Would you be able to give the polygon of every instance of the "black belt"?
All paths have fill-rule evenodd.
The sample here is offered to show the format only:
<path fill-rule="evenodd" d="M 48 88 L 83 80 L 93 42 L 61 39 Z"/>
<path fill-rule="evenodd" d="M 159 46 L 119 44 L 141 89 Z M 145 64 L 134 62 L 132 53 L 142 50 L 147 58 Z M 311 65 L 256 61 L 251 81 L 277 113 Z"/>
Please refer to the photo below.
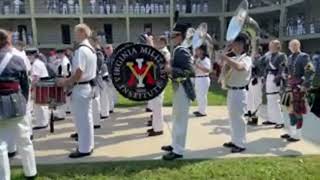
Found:
<path fill-rule="evenodd" d="M 273 92 L 269 93 L 266 93 L 266 95 L 272 95 L 279 94 L 279 92 Z"/>
<path fill-rule="evenodd" d="M 92 80 L 88 81 L 86 81 L 75 83 L 75 85 L 83 85 L 90 84 Z"/>
<path fill-rule="evenodd" d="M 194 78 L 205 78 L 210 76 L 208 75 L 204 75 L 206 76 L 197 76 Z"/>
<path fill-rule="evenodd" d="M 248 86 L 239 87 L 235 87 L 227 86 L 227 89 L 234 90 L 239 90 L 248 89 Z"/>
<path fill-rule="evenodd" d="M 101 78 L 104 80 L 105 81 L 109 81 L 109 76 L 105 76 Z"/>

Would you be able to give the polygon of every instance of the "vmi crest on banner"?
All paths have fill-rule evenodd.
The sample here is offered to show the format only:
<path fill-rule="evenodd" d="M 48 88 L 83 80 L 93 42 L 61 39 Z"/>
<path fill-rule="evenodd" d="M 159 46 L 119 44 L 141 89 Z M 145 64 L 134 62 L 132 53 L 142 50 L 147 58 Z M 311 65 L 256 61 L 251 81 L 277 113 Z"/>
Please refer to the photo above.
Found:
<path fill-rule="evenodd" d="M 138 101 L 145 101 L 150 100 L 158 96 L 165 88 L 168 82 L 168 77 L 165 71 L 165 65 L 166 61 L 163 55 L 156 49 L 150 46 L 141 44 L 133 44 L 129 45 L 127 44 L 124 48 L 120 48 L 116 54 L 112 66 L 112 80 L 115 87 L 120 94 L 127 98 L 131 100 Z"/>

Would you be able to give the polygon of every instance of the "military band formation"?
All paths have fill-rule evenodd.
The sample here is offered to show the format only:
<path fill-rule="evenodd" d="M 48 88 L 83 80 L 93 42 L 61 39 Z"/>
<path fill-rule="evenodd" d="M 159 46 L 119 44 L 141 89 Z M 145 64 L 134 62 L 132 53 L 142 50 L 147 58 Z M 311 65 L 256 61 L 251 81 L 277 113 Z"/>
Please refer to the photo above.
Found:
<path fill-rule="evenodd" d="M 257 126 L 259 117 L 265 120 L 262 124 L 266 126 L 273 126 L 277 129 L 288 128 L 288 133 L 280 136 L 291 144 L 301 140 L 301 131 L 303 124 L 303 116 L 311 111 L 319 118 L 320 58 L 320 53 L 316 54 L 312 60 L 309 54 L 302 52 L 299 40 L 294 39 L 289 42 L 288 47 L 291 53 L 288 57 L 282 50 L 282 42 L 276 39 L 270 41 L 268 50 L 265 54 L 258 48 L 254 51 L 253 43 L 254 37 L 247 33 L 243 32 L 238 33 L 225 47 L 224 51 L 218 51 L 212 56 L 212 45 L 196 32 L 206 28 L 198 28 L 193 36 L 200 36 L 199 43 L 193 44 L 188 43 L 190 39 L 189 26 L 178 21 L 169 35 L 174 47 L 173 51 L 169 52 L 167 36 L 154 36 L 149 33 L 140 35 L 138 44 L 130 43 L 114 49 L 111 44 L 101 45 L 96 37 L 92 37 L 92 30 L 85 24 L 77 24 L 74 29 L 77 44 L 74 49 L 58 49 L 50 52 L 48 57 L 44 56 L 37 48 L 26 48 L 22 42 L 12 43 L 12 32 L 0 29 L 0 159 L 0 180 L 10 180 L 9 158 L 14 157 L 17 152 L 21 155 L 24 173 L 27 179 L 34 179 L 37 175 L 34 149 L 32 143 L 33 135 L 37 130 L 50 128 L 54 133 L 54 122 L 65 119 L 68 113 L 72 115 L 75 128 L 75 133 L 70 136 L 79 143 L 76 150 L 69 155 L 70 158 L 80 158 L 90 156 L 94 150 L 94 130 L 102 128 L 103 121 L 111 117 L 117 102 L 118 90 L 136 98 L 138 91 L 151 94 L 165 87 L 166 83 L 159 83 L 161 79 L 171 78 L 173 88 L 172 123 L 172 144 L 159 147 L 167 153 L 162 156 L 163 160 L 174 160 L 183 157 L 185 150 L 190 106 L 192 101 L 198 101 L 198 110 L 193 113 L 197 118 L 207 116 L 207 98 L 212 79 L 218 79 L 222 86 L 227 89 L 227 107 L 229 114 L 231 134 L 230 141 L 221 145 L 230 149 L 231 153 L 240 153 L 246 150 L 246 143 L 247 125 Z M 147 131 L 147 136 L 159 136 L 163 134 L 164 125 L 163 108 L 164 91 L 160 90 L 153 98 L 148 101 L 146 111 L 152 112 L 151 119 L 147 124 L 152 127 Z M 126 65 L 127 71 L 123 72 L 116 72 L 116 64 L 126 60 L 122 57 L 127 57 Z M 150 56 L 163 60 L 163 65 L 145 58 L 148 51 Z M 291 123 L 285 128 L 283 113 L 288 113 Z M 220 67 L 221 73 L 216 74 L 217 78 L 211 78 L 214 67 Z M 140 55 L 131 57 L 136 47 L 141 49 Z M 113 78 L 112 74 L 120 73 L 122 79 Z M 153 54 L 150 50 L 155 50 L 161 55 Z M 159 76 L 163 70 L 167 77 Z M 112 83 L 123 80 L 124 84 Z"/>

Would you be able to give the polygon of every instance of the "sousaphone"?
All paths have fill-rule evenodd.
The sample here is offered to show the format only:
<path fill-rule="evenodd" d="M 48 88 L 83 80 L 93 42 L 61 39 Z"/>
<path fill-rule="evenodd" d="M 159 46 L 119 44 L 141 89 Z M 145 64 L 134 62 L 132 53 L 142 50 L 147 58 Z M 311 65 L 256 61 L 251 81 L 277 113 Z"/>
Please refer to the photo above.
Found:
<path fill-rule="evenodd" d="M 250 41 L 251 50 L 251 54 L 255 54 L 258 48 L 258 43 L 260 28 L 258 24 L 254 19 L 250 17 L 248 12 L 249 10 L 249 5 L 247 0 L 243 0 L 239 5 L 234 16 L 232 18 L 228 26 L 226 37 L 227 45 L 225 51 L 224 49 L 224 53 L 228 50 L 229 46 L 240 34 L 241 33 L 245 34 L 249 37 Z M 227 82 L 230 78 L 232 70 L 230 67 L 225 64 L 220 62 L 221 66 L 222 66 L 221 71 L 221 73 L 218 81 L 221 83 L 223 89 L 226 89 L 226 84 Z"/>

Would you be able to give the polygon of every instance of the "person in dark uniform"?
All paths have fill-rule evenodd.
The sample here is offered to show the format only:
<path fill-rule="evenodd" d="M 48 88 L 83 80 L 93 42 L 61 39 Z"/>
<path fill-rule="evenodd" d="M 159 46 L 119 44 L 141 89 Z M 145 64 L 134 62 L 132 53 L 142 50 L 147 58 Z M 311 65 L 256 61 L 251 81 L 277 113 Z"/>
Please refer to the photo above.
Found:
<path fill-rule="evenodd" d="M 19 152 L 21 155 L 21 159 L 25 176 L 27 180 L 36 178 L 37 173 L 34 149 L 30 136 L 30 125 L 27 118 L 23 118 L 26 114 L 27 102 L 29 95 L 29 84 L 26 66 L 25 67 L 24 61 L 21 57 L 14 54 L 9 42 L 9 33 L 1 28 L 0 31 L 0 95 L 1 103 L 0 116 L 0 180 L 10 180 L 10 168 L 8 156 L 8 152 L 6 138 L 7 134 L 11 134 L 14 138 Z M 7 117 L 12 112 L 11 114 L 16 114 L 19 110 L 25 111 L 23 112 L 19 111 L 20 116 L 13 118 Z M 3 107 L 5 103 L 6 107 Z"/>
<path fill-rule="evenodd" d="M 284 72 L 287 62 L 287 57 L 284 53 L 280 52 L 281 50 L 281 42 L 278 40 L 274 40 L 270 42 L 269 47 L 269 51 L 267 57 L 268 58 L 265 58 L 267 66 L 266 71 L 266 85 L 267 105 L 268 117 L 268 121 L 263 122 L 264 125 L 275 125 L 275 129 L 280 129 L 284 127 L 284 122 L 280 104 L 280 89 L 283 77 L 282 76 Z"/>
<path fill-rule="evenodd" d="M 187 132 L 189 107 L 191 102 L 191 100 L 195 100 L 195 91 L 191 81 L 189 77 L 194 77 L 195 74 L 192 63 L 192 56 L 188 48 L 182 46 L 183 41 L 185 40 L 186 34 L 188 27 L 186 24 L 177 23 L 173 30 L 172 34 L 172 38 L 175 48 L 173 54 L 173 58 L 171 62 L 171 66 L 167 66 L 166 70 L 172 79 L 173 85 L 173 102 L 172 119 L 173 123 L 172 138 L 172 144 L 168 146 L 163 146 L 161 149 L 168 152 L 167 154 L 163 156 L 163 160 L 173 160 L 178 158 L 182 158 L 185 148 Z"/>
<path fill-rule="evenodd" d="M 287 70 L 287 84 L 288 88 L 287 91 L 291 93 L 292 98 L 288 107 L 288 111 L 290 119 L 289 132 L 290 133 L 280 136 L 285 139 L 289 142 L 295 142 L 300 141 L 301 137 L 301 132 L 303 124 L 303 115 L 307 114 L 308 108 L 307 101 L 305 96 L 307 91 L 311 85 L 314 73 L 314 69 L 309 55 L 301 51 L 301 44 L 299 40 L 293 39 L 289 44 L 289 48 L 292 53 L 289 57 L 288 61 Z"/>

